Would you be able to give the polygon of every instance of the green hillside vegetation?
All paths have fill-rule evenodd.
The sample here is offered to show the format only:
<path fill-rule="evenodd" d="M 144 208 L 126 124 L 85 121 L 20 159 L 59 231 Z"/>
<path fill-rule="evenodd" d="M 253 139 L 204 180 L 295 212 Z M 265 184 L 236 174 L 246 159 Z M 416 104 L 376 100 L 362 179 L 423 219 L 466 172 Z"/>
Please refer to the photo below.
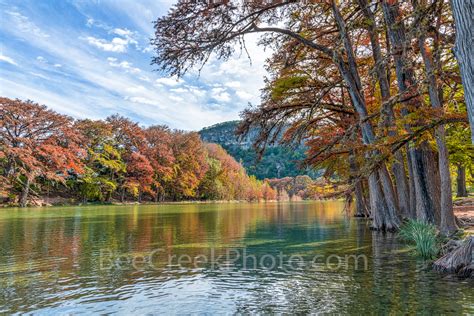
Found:
<path fill-rule="evenodd" d="M 305 157 L 305 146 L 298 146 L 295 148 L 279 145 L 273 145 L 268 147 L 259 161 L 258 155 L 252 145 L 254 139 L 258 133 L 258 129 L 251 132 L 241 140 L 234 134 L 240 121 L 230 121 L 221 123 L 202 129 L 199 133 L 203 141 L 221 145 L 231 156 L 242 164 L 250 175 L 254 175 L 259 179 L 265 179 L 291 177 L 295 177 L 299 175 L 307 175 L 314 179 L 319 177 L 323 173 L 313 169 L 301 167 L 301 162 Z"/>

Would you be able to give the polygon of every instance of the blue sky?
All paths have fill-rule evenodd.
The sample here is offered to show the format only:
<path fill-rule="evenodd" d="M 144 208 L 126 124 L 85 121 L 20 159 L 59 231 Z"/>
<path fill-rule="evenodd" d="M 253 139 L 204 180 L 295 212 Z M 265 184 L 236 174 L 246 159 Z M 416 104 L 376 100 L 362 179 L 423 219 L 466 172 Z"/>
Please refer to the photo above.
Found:
<path fill-rule="evenodd" d="M 154 70 L 150 63 L 153 53 L 149 40 L 153 34 L 152 21 L 166 13 L 174 2 L 170 0 L 40 0 L 0 0 L 0 95 L 12 98 L 29 99 L 44 104 L 57 111 L 74 117 L 100 119 L 116 113 L 126 116 L 144 125 L 165 124 L 173 128 L 195 130 L 223 121 L 237 119 L 239 113 L 250 103 L 258 103 L 265 73 L 263 65 L 269 54 L 256 45 L 257 38 L 253 37 L 247 39 L 252 59 L 252 64 L 245 55 L 237 55 L 225 63 L 212 58 L 200 75 L 195 70 L 179 80 L 167 77 Z"/>

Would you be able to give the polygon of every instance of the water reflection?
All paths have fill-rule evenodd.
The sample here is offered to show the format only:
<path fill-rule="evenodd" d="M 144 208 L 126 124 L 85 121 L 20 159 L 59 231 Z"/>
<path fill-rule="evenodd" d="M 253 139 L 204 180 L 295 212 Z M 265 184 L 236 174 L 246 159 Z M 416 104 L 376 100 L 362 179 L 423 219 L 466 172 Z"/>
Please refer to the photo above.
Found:
<path fill-rule="evenodd" d="M 0 212 L 0 313 L 34 311 L 48 313 L 90 312 L 153 313 L 164 312 L 179 313 L 202 312 L 208 313 L 263 312 L 307 313 L 311 312 L 428 313 L 473 313 L 473 284 L 443 279 L 423 268 L 423 263 L 410 255 L 394 236 L 371 232 L 365 220 L 346 218 L 342 212 L 342 204 L 337 202 L 304 202 L 300 203 L 234 204 L 199 204 L 144 206 L 79 207 L 24 210 L 6 210 Z M 270 270 L 260 267 L 246 266 L 242 260 L 235 260 L 224 269 L 213 269 L 208 262 L 197 267 L 190 265 L 182 267 L 168 265 L 169 256 L 220 256 L 229 250 L 243 251 L 259 260 L 268 255 L 298 256 L 308 263 L 316 255 L 325 258 L 332 256 L 365 255 L 368 259 L 368 269 L 356 268 L 353 262 L 347 262 L 348 268 L 335 270 L 325 264 L 323 259 L 311 268 L 297 262 L 289 270 L 288 263 Z M 157 269 L 100 269 L 101 249 L 129 257 L 146 255 L 158 248 L 163 250 L 154 258 Z"/>

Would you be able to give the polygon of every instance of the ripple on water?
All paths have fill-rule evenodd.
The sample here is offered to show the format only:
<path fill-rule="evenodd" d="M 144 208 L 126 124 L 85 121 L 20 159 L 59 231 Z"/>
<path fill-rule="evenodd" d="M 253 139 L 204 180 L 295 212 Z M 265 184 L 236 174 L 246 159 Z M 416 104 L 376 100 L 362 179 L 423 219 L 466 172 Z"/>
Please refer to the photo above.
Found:
<path fill-rule="evenodd" d="M 343 203 L 304 203 L 289 204 L 250 204 L 139 206 L 57 209 L 42 213 L 17 211 L 11 214 L 0 213 L 0 313 L 31 312 L 38 314 L 175 314 L 282 313 L 426 314 L 435 313 L 474 314 L 474 285 L 468 281 L 461 282 L 432 273 L 393 236 L 371 232 L 364 220 L 351 220 L 343 217 Z M 259 259 L 268 254 L 298 255 L 307 260 L 318 254 L 324 258 L 310 268 L 295 259 L 271 270 L 261 266 L 253 269 L 239 261 L 228 261 L 225 268 L 212 269 L 210 265 L 180 267 L 175 263 L 168 265 L 165 257 L 158 257 L 159 269 L 140 271 L 114 269 L 100 270 L 101 248 L 129 256 L 144 256 L 157 247 L 165 250 L 162 255 L 188 255 L 193 258 L 200 254 L 209 255 L 212 248 L 219 255 L 229 248 L 243 250 Z M 355 270 L 351 264 L 347 269 L 334 270 L 323 260 L 333 254 L 341 256 L 354 254 L 367 256 L 368 269 Z"/>

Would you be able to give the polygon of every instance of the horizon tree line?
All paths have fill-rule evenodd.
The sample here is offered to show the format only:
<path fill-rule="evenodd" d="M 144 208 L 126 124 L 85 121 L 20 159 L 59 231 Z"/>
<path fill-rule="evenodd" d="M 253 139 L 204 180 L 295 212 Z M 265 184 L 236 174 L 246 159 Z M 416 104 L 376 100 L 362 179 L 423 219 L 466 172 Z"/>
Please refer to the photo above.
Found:
<path fill-rule="evenodd" d="M 246 170 L 219 145 L 202 142 L 198 133 L 170 129 L 162 124 L 143 127 L 123 116 L 113 115 L 103 120 L 93 120 L 87 119 L 75 120 L 31 101 L 16 100 L 0 97 L 0 194 L 7 193 L 7 203 L 24 207 L 33 201 L 51 193 L 55 195 L 74 199 L 78 202 L 145 201 L 222 200 L 242 200 L 255 201 L 276 199 L 276 191 L 265 181 L 261 181 L 247 174 Z"/>

